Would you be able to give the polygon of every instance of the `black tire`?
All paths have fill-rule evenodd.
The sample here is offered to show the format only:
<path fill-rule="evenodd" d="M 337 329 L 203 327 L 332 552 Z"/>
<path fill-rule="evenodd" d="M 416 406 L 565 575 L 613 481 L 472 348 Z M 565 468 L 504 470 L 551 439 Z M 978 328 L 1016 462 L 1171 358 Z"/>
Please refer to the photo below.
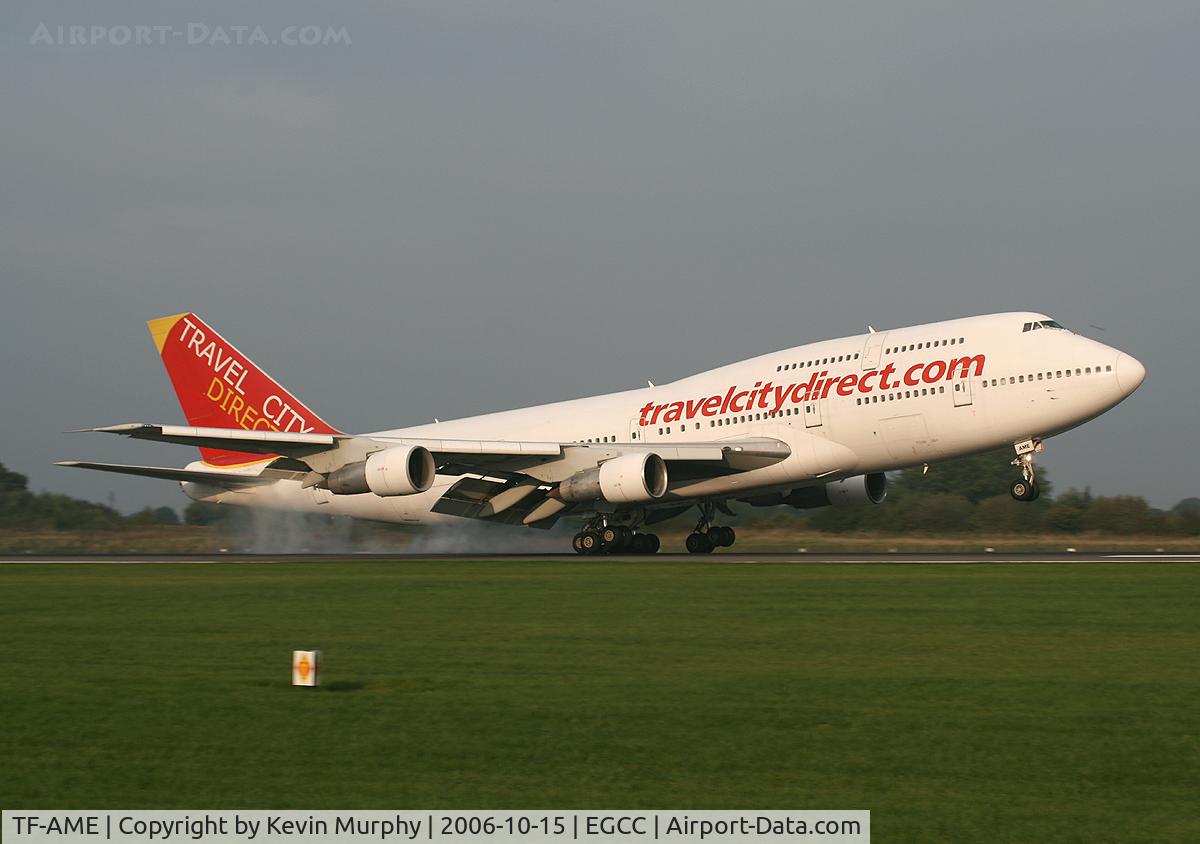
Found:
<path fill-rule="evenodd" d="M 687 551 L 692 554 L 706 554 L 713 552 L 714 546 L 707 534 L 694 532 L 688 535 L 685 544 Z"/>
<path fill-rule="evenodd" d="M 722 526 L 721 529 L 722 533 L 720 545 L 724 547 L 730 547 L 736 542 L 736 534 L 734 529 L 729 526 Z"/>
<path fill-rule="evenodd" d="M 583 554 L 584 550 L 582 546 L 582 533 L 576 533 L 572 539 L 572 549 L 578 554 Z"/>
<path fill-rule="evenodd" d="M 1032 492 L 1034 487 L 1022 478 L 1013 481 L 1010 487 L 1010 494 L 1015 500 L 1022 501 L 1027 501 L 1032 500 L 1031 495 L 1036 494 Z"/>
<path fill-rule="evenodd" d="M 1033 501 L 1038 499 L 1040 495 L 1040 487 L 1035 481 L 1030 483 L 1030 488 L 1029 497 L 1024 500 Z"/>
<path fill-rule="evenodd" d="M 650 554 L 656 554 L 660 549 L 661 544 L 658 536 L 654 534 L 645 534 L 647 541 L 647 549 L 645 553 Z"/>
<path fill-rule="evenodd" d="M 652 553 L 649 535 L 645 534 L 637 533 L 633 534 L 629 543 L 629 547 L 632 553 L 641 555 Z"/>
<path fill-rule="evenodd" d="M 601 529 L 600 534 L 600 538 L 604 546 L 606 547 L 619 545 L 622 535 L 620 529 L 616 526 L 610 525 Z"/>

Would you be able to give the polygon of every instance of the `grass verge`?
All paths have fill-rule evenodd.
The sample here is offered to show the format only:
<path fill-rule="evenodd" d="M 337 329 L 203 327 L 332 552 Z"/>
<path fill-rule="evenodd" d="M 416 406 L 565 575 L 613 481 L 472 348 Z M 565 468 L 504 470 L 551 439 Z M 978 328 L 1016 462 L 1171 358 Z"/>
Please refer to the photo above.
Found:
<path fill-rule="evenodd" d="M 464 562 L 245 564 L 156 566 L 17 565 L 0 567 L 0 636 L 7 660 L 0 678 L 0 798 L 5 808 L 361 808 L 474 807 L 868 808 L 876 841 L 1200 841 L 1195 795 L 1200 791 L 1200 674 L 1200 565 L 804 566 L 586 560 L 572 563 Z M 324 686 L 314 692 L 287 686 L 291 649 L 320 648 L 325 654 Z"/>

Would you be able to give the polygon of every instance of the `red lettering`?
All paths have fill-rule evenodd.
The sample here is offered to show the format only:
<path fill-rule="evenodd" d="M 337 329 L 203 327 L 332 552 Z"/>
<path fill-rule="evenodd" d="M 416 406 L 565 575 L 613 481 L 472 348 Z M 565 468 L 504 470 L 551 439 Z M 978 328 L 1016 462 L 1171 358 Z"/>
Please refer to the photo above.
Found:
<path fill-rule="evenodd" d="M 639 425 L 644 426 L 648 424 L 646 417 L 647 413 L 654 407 L 654 402 L 648 402 L 640 411 Z"/>
<path fill-rule="evenodd" d="M 940 360 L 932 362 L 926 366 L 921 379 L 926 383 L 934 383 L 944 377 L 947 367 L 945 362 Z"/>
<path fill-rule="evenodd" d="M 775 399 L 773 412 L 778 413 L 782 408 L 787 399 L 788 395 L 795 389 L 796 385 L 793 384 L 786 387 L 780 386 L 775 388 Z"/>
<path fill-rule="evenodd" d="M 734 392 L 736 388 L 735 386 L 731 386 L 725 395 L 720 411 L 723 414 L 727 412 Z"/>
<path fill-rule="evenodd" d="M 880 372 L 880 379 L 879 388 L 885 390 L 891 388 L 890 376 L 895 373 L 895 368 L 894 364 L 889 362 Z"/>
<path fill-rule="evenodd" d="M 978 377 L 983 373 L 985 357 L 982 353 L 969 358 L 966 357 L 954 359 L 949 362 L 946 376 L 948 379 L 955 377 L 954 371 L 956 366 L 961 366 L 958 377 L 963 378 L 967 378 L 971 376 L 971 365 L 975 364 L 975 370 L 974 375 Z"/>
<path fill-rule="evenodd" d="M 836 389 L 838 396 L 850 396 L 858 380 L 857 374 L 850 374 L 842 378 Z"/>

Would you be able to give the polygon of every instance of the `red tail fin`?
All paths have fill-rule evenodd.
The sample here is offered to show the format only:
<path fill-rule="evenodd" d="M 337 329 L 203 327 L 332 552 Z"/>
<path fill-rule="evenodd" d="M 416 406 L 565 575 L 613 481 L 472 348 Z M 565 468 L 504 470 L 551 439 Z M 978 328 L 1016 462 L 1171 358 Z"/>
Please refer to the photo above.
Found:
<path fill-rule="evenodd" d="M 341 433 L 331 427 L 194 314 L 186 313 L 148 321 L 148 325 L 188 422 L 191 426 L 294 432 Z M 226 466 L 264 461 L 262 455 L 201 448 L 202 459 L 211 465 Z"/>

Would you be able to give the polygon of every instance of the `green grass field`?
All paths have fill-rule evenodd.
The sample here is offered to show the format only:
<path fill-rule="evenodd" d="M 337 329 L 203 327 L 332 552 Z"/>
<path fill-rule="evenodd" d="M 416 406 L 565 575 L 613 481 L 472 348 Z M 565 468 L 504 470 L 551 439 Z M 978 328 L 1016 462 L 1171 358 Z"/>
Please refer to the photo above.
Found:
<path fill-rule="evenodd" d="M 708 562 L 583 562 L 450 562 L 175 565 L 12 565 L 0 567 L 0 804 L 5 808 L 479 808 L 866 808 L 876 841 L 1200 841 L 1200 565 L 743 565 Z M 323 649 L 324 687 L 313 692 L 288 686 L 291 649 Z"/>

